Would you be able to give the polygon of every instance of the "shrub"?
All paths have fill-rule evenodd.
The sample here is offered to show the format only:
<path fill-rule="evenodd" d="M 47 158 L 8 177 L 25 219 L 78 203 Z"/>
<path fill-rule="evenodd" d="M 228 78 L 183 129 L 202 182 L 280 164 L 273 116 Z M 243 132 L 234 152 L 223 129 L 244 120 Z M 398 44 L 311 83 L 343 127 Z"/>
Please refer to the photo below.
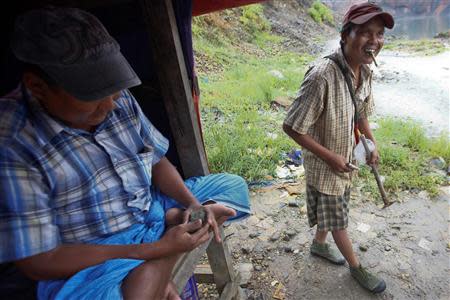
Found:
<path fill-rule="evenodd" d="M 315 1 L 312 6 L 308 9 L 308 14 L 318 23 L 323 23 L 324 21 L 332 25 L 334 25 L 334 19 L 331 11 L 327 6 L 323 4 L 319 1 Z"/>

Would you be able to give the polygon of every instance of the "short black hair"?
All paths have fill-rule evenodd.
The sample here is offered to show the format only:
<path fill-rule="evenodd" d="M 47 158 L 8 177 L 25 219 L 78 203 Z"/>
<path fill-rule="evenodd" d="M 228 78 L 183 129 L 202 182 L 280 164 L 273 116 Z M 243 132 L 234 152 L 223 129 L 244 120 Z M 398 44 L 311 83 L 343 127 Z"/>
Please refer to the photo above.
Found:
<path fill-rule="evenodd" d="M 344 35 L 349 35 L 352 30 L 358 25 L 353 24 L 353 23 L 350 22 L 348 23 L 342 27 L 340 32 L 341 34 L 341 38 L 340 43 L 342 47 L 343 42 L 342 37 Z"/>
<path fill-rule="evenodd" d="M 341 28 L 340 33 L 343 34 L 349 34 L 351 31 L 356 25 L 350 22 L 348 23 Z"/>

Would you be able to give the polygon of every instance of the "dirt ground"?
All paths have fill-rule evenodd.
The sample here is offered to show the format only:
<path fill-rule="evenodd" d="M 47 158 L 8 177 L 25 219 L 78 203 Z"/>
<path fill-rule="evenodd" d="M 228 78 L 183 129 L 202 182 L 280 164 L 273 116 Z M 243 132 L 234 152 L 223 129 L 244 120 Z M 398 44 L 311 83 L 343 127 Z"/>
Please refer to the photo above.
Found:
<path fill-rule="evenodd" d="M 225 228 L 228 244 L 233 256 L 235 268 L 239 270 L 242 278 L 241 283 L 244 299 L 450 299 L 449 223 L 450 187 L 443 187 L 438 197 L 430 199 L 425 192 L 414 193 L 404 192 L 397 196 L 400 201 L 385 209 L 381 209 L 382 205 L 365 201 L 357 190 L 352 191 L 349 222 L 349 232 L 356 252 L 362 264 L 385 279 L 387 286 L 386 291 L 378 295 L 372 295 L 360 287 L 350 275 L 347 264 L 343 266 L 336 266 L 309 254 L 309 249 L 315 230 L 309 228 L 307 221 L 304 194 L 288 196 L 283 185 L 292 192 L 304 190 L 304 184 L 294 185 L 286 183 L 252 191 L 251 196 L 253 215 L 243 222 L 232 224 Z M 199 289 L 203 299 L 217 299 L 217 294 L 211 292 L 213 288 L 200 284 Z M 328 240 L 335 246 L 330 235 Z"/>

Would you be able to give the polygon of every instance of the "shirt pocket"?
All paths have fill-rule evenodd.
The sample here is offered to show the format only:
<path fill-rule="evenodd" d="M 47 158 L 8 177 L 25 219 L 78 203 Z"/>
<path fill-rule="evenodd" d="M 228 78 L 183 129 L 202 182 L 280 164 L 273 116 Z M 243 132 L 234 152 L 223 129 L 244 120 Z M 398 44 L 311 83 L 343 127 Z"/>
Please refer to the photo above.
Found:
<path fill-rule="evenodd" d="M 132 156 L 120 160 L 116 165 L 116 170 L 122 181 L 124 189 L 129 195 L 129 200 L 127 203 L 128 206 L 137 208 L 141 210 L 148 210 L 151 203 L 151 195 L 150 191 L 152 174 L 152 162 L 154 154 L 154 149 L 150 146 L 145 146 L 142 151 Z"/>

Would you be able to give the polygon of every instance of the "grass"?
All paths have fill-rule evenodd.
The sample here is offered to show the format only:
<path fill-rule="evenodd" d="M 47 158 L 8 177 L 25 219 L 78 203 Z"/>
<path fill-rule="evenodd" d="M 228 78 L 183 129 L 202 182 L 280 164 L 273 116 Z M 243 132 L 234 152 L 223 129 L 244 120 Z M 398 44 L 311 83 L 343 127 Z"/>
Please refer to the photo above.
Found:
<path fill-rule="evenodd" d="M 213 172 L 225 171 L 240 174 L 250 181 L 262 179 L 269 175 L 273 176 L 281 154 L 295 147 L 295 143 L 282 133 L 281 126 L 285 113 L 272 108 L 273 100 L 279 97 L 287 98 L 295 96 L 305 71 L 305 66 L 310 59 L 308 56 L 302 56 L 292 53 L 286 53 L 280 56 L 272 57 L 262 60 L 254 58 L 246 62 L 235 65 L 220 76 L 207 82 L 200 79 L 200 85 L 202 92 L 202 111 L 205 140 L 210 166 Z"/>
<path fill-rule="evenodd" d="M 439 39 L 430 39 L 412 40 L 396 39 L 385 43 L 384 48 L 386 50 L 405 52 L 411 53 L 415 55 L 419 55 L 426 56 L 435 55 L 447 51 L 448 47 Z"/>
<path fill-rule="evenodd" d="M 227 22 L 217 16 L 202 19 L 194 24 L 194 45 L 198 63 L 205 63 L 199 71 L 203 131 L 210 169 L 214 172 L 228 172 L 240 175 L 250 182 L 274 176 L 276 167 L 282 163 L 283 154 L 299 146 L 283 133 L 281 127 L 286 113 L 284 109 L 273 108 L 274 99 L 294 99 L 302 81 L 308 64 L 313 58 L 309 56 L 280 50 L 281 37 L 272 35 L 263 24 L 256 30 L 249 28 L 250 23 L 245 23 L 244 19 L 261 18 L 261 8 L 247 10 L 245 15 L 243 10 L 236 10 L 225 14 Z M 429 160 L 435 157 L 441 157 L 450 163 L 450 143 L 446 132 L 437 138 L 431 139 L 426 136 L 424 131 L 417 123 L 395 119 L 382 119 L 377 121 L 381 127 L 374 132 L 382 159 L 379 173 L 386 177 L 385 187 L 389 194 L 402 190 L 413 189 L 427 190 L 431 195 L 436 194 L 440 185 L 444 183 L 445 178 L 430 168 Z M 356 183 L 376 198 L 380 198 L 375 180 L 368 167 L 363 167 Z M 230 31 L 229 24 L 235 22 L 245 28 L 247 32 L 241 32 L 237 35 L 252 36 L 252 43 L 248 44 L 245 38 L 238 39 L 235 32 Z"/>

